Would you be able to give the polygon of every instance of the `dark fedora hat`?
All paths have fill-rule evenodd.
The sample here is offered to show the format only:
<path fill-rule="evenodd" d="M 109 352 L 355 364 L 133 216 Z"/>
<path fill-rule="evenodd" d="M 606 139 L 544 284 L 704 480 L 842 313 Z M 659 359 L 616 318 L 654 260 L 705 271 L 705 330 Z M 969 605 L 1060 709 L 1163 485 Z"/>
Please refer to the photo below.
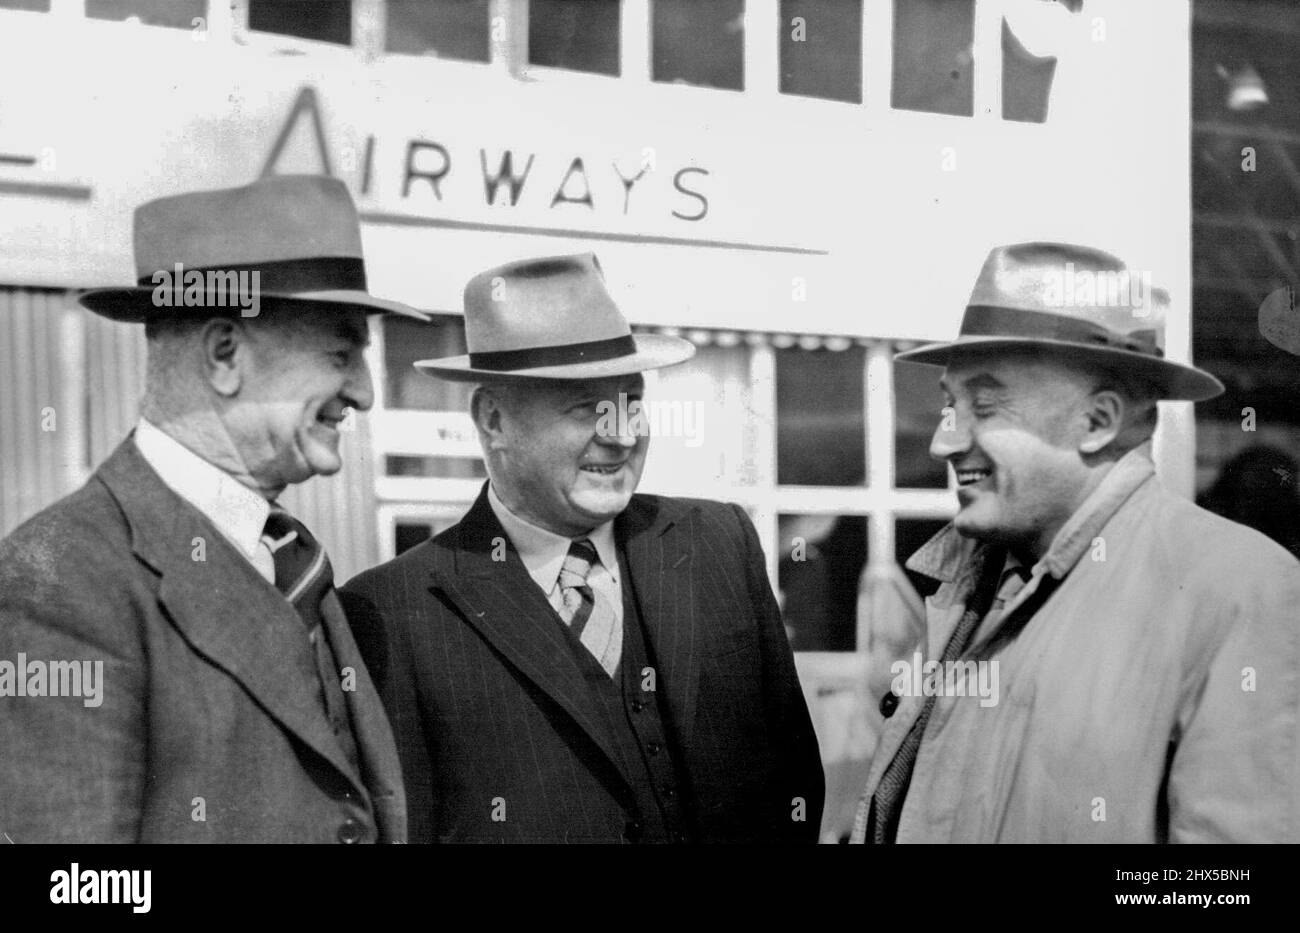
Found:
<path fill-rule="evenodd" d="M 628 322 L 609 295 L 597 258 L 591 253 L 520 261 L 487 270 L 471 278 L 464 291 L 464 312 L 468 354 L 415 362 L 420 371 L 454 381 L 481 381 L 509 379 L 591 379 L 630 374 L 683 362 L 696 352 L 693 343 L 667 335 L 633 335 Z"/>
<path fill-rule="evenodd" d="M 953 356 L 1033 347 L 1095 364 L 1100 368 L 1140 378 L 1157 390 L 1161 399 L 1200 401 L 1222 394 L 1224 387 L 1218 379 L 1201 369 L 1165 359 L 1160 342 L 1169 299 L 1166 291 L 1151 287 L 1149 275 L 1130 270 L 1119 258 L 1097 249 L 1070 244 L 1046 242 L 1028 242 L 994 248 L 984 264 L 967 305 L 958 336 L 954 341 L 928 345 L 895 355 L 898 361 L 946 365 Z"/>
<path fill-rule="evenodd" d="M 140 322 L 157 313 L 230 311 L 239 307 L 234 293 L 254 284 L 258 297 L 282 305 L 353 308 L 372 313 L 396 313 L 427 321 L 428 314 L 400 303 L 378 298 L 368 292 L 357 211 L 345 184 L 326 176 L 286 175 L 265 177 L 243 187 L 184 193 L 143 203 L 134 212 L 134 250 L 137 286 L 89 290 L 78 297 L 83 306 L 117 321 Z"/>

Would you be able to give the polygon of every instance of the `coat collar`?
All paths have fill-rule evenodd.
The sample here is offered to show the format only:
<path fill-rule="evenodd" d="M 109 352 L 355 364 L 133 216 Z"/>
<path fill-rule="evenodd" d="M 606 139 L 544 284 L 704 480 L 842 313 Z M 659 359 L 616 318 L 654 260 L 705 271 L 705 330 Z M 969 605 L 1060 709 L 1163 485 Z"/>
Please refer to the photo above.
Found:
<path fill-rule="evenodd" d="M 315 662 L 295 610 L 199 511 L 171 490 L 143 458 L 130 435 L 98 469 L 96 475 L 117 502 L 129 526 L 133 553 L 159 576 L 158 598 L 176 627 L 194 649 L 237 680 L 279 723 L 322 756 L 361 790 L 361 780 L 343 754 L 319 705 Z"/>
<path fill-rule="evenodd" d="M 1045 570 L 1058 580 L 1064 578 L 1088 550 L 1098 533 L 1135 490 L 1154 475 L 1150 440 L 1136 447 L 1120 458 L 1092 492 L 1059 530 L 1046 553 L 1033 568 L 1034 575 Z M 977 558 L 988 545 L 963 537 L 950 522 L 915 553 L 906 563 L 908 569 L 946 583 L 958 583 L 957 590 L 962 590 L 973 569 L 979 565 Z"/>
<path fill-rule="evenodd" d="M 516 668 L 563 709 L 602 751 L 626 781 L 631 777 L 603 715 L 592 697 L 567 635 L 563 632 L 543 591 L 533 580 L 489 504 L 485 485 L 473 506 L 444 542 L 452 557 L 449 567 L 434 568 L 435 584 L 456 603 L 463 618 Z M 624 551 L 623 592 L 637 600 L 648 640 L 660 668 L 654 681 L 664 689 L 679 732 L 687 732 L 694 713 L 698 668 L 695 645 L 693 588 L 687 575 L 691 565 L 691 542 L 670 532 L 694 512 L 690 507 L 655 497 L 634 496 L 625 511 L 615 520 L 615 540 Z"/>

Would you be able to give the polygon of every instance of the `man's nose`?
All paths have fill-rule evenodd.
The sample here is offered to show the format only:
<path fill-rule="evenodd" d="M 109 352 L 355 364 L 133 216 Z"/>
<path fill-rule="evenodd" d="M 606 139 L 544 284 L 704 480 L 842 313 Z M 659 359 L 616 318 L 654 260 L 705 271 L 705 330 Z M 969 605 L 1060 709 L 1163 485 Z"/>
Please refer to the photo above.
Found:
<path fill-rule="evenodd" d="M 358 362 L 353 368 L 348 380 L 344 386 L 342 395 L 347 405 L 358 411 L 367 411 L 373 406 L 374 398 L 374 392 L 372 376 L 368 365 L 364 357 L 358 357 Z"/>
<path fill-rule="evenodd" d="M 947 461 L 953 456 L 967 452 L 971 445 L 971 436 L 968 426 L 958 418 L 954 409 L 950 406 L 943 410 L 943 414 L 932 438 L 930 453 L 934 459 Z"/>

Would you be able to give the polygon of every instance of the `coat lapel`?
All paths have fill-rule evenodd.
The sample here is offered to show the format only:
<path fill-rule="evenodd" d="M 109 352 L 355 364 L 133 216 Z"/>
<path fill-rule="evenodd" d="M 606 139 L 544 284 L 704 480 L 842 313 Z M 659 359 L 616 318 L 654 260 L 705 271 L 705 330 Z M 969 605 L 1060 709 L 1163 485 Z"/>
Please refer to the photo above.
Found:
<path fill-rule="evenodd" d="M 406 806 L 401 767 L 391 727 L 352 634 L 336 592 L 330 590 L 322 605 L 322 617 L 339 670 L 350 668 L 355 672 L 356 689 L 343 691 L 349 709 L 364 779 L 372 800 L 380 830 L 380 841 L 406 841 Z"/>
<path fill-rule="evenodd" d="M 688 744 L 694 723 L 700 668 L 700 654 L 697 642 L 694 539 L 693 531 L 694 509 L 684 510 L 668 500 L 635 496 L 615 523 L 615 534 L 625 557 L 624 582 L 632 587 L 658 667 L 655 686 L 665 690 L 674 723 L 683 744 Z"/>
<path fill-rule="evenodd" d="M 172 621 L 194 650 L 236 679 L 273 718 L 335 767 L 361 791 L 360 777 L 348 764 L 319 704 L 315 663 L 299 617 L 290 605 L 203 515 L 169 488 L 139 453 L 130 436 L 99 469 L 98 475 L 118 502 L 131 528 L 133 553 L 160 575 L 158 598 Z"/>
<path fill-rule="evenodd" d="M 485 638 L 505 659 L 562 708 L 593 741 L 630 786 L 630 776 L 601 709 L 593 699 L 569 637 L 541 589 L 534 582 L 487 501 L 486 483 L 475 504 L 457 527 L 456 536 L 449 542 L 455 563 L 451 573 L 436 568 L 434 582 L 458 607 L 463 618 Z M 494 552 L 505 560 L 493 560 Z"/>

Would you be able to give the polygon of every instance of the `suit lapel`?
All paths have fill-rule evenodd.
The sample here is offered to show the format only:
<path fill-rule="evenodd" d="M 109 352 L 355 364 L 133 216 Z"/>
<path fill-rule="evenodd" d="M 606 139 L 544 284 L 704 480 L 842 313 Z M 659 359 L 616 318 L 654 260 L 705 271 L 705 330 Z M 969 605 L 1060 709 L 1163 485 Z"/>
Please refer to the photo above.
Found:
<path fill-rule="evenodd" d="M 194 650 L 234 678 L 275 719 L 361 789 L 360 778 L 348 764 L 319 705 L 316 665 L 300 619 L 291 606 L 201 513 L 169 488 L 139 453 L 130 436 L 99 469 L 98 475 L 118 502 L 131 527 L 134 554 L 160 575 L 158 598 L 171 620 Z"/>
<path fill-rule="evenodd" d="M 656 688 L 665 690 L 674 723 L 683 744 L 688 744 L 694 721 L 700 669 L 696 625 L 695 561 L 693 528 L 694 510 L 684 510 L 667 500 L 635 496 L 615 523 L 615 534 L 622 547 L 628 566 L 624 568 L 624 585 L 631 585 L 657 665 Z"/>
<path fill-rule="evenodd" d="M 506 660 L 562 708 L 601 750 L 630 786 L 630 776 L 600 706 L 594 701 L 568 635 L 541 589 L 534 582 L 487 501 L 486 485 L 474 505 L 457 528 L 457 535 L 451 543 L 455 566 L 451 573 L 435 571 L 435 584 L 456 604 L 466 622 L 477 630 Z M 494 552 L 504 560 L 493 560 Z"/>

